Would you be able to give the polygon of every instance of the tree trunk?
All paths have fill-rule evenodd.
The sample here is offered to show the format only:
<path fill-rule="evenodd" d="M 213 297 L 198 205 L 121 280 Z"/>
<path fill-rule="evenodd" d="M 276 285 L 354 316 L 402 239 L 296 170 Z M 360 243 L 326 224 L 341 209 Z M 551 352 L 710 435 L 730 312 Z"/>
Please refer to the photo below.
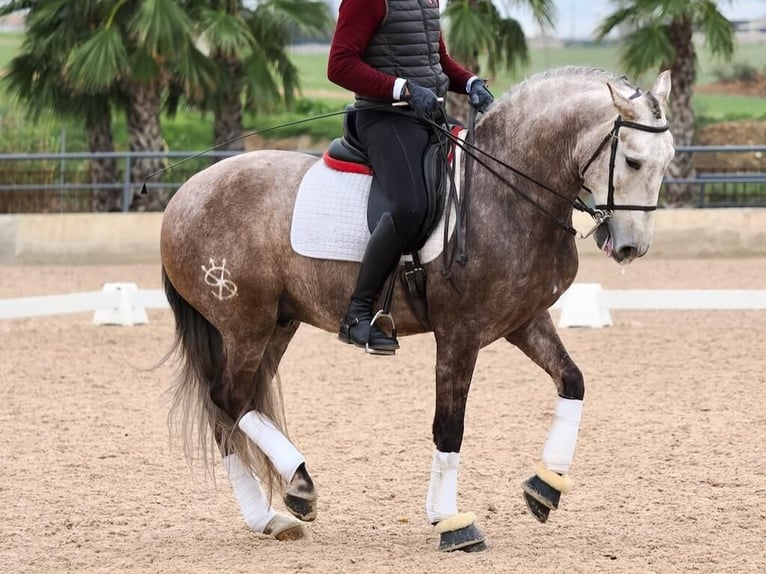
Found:
<path fill-rule="evenodd" d="M 241 99 L 243 84 L 241 79 L 241 61 L 235 56 L 228 56 L 217 53 L 214 59 L 219 69 L 225 74 L 226 78 L 219 88 L 218 99 L 215 105 L 214 116 L 214 144 L 217 150 L 226 150 L 243 151 L 245 148 L 243 139 L 239 139 L 243 133 L 243 108 Z"/>
<path fill-rule="evenodd" d="M 111 114 L 108 103 L 104 100 L 100 110 L 89 115 L 86 120 L 86 127 L 90 153 L 115 152 L 111 120 Z M 95 185 L 100 184 L 112 184 L 118 181 L 117 162 L 115 158 L 100 158 L 90 160 L 89 164 L 90 182 Z M 114 189 L 95 189 L 92 211 L 102 212 L 117 211 L 121 210 L 122 200 L 121 191 Z"/>
<path fill-rule="evenodd" d="M 675 51 L 675 56 L 670 65 L 673 85 L 670 100 L 669 118 L 670 128 L 677 146 L 692 145 L 694 133 L 694 117 L 691 103 L 696 75 L 696 55 L 693 39 L 693 22 L 686 16 L 672 22 L 669 29 L 670 39 Z M 668 206 L 678 207 L 694 205 L 698 194 L 697 186 L 690 184 L 670 184 L 666 186 L 665 203 Z M 671 178 L 694 178 L 695 172 L 692 153 L 677 153 L 668 170 Z"/>
<path fill-rule="evenodd" d="M 146 82 L 131 82 L 128 90 L 129 100 L 127 112 L 127 126 L 130 151 L 139 152 L 154 151 L 159 153 L 167 150 L 162 136 L 160 119 L 162 88 L 162 83 L 158 80 Z M 131 211 L 162 211 L 170 197 L 170 192 L 149 187 L 146 196 L 139 193 L 146 176 L 166 166 L 166 162 L 162 157 L 133 159 L 131 165 L 131 182 L 138 184 L 134 187 L 132 202 L 130 207 Z M 160 183 L 163 179 L 159 176 L 154 176 L 147 183 L 148 185 Z"/>

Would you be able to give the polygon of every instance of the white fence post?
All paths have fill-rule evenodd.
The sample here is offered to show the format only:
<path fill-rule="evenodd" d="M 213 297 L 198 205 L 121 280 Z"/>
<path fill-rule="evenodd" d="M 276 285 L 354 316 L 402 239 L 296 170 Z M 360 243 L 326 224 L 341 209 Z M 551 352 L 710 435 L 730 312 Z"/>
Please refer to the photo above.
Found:
<path fill-rule="evenodd" d="M 562 295 L 561 312 L 558 323 L 559 327 L 593 327 L 598 328 L 612 325 L 612 319 L 609 311 L 603 302 L 601 285 L 597 283 L 575 283 Z"/>
<path fill-rule="evenodd" d="M 148 323 L 148 317 L 143 307 L 136 307 L 133 302 L 134 296 L 138 291 L 138 286 L 134 283 L 105 283 L 103 286 L 103 291 L 108 292 L 119 292 L 120 296 L 118 305 L 116 307 L 96 309 L 93 316 L 92 322 L 97 325 L 139 325 Z"/>

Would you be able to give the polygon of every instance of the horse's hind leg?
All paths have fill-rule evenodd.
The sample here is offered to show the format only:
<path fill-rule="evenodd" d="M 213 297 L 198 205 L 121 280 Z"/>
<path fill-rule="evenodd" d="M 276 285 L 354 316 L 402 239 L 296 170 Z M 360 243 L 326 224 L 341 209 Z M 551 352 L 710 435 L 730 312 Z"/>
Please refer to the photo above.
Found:
<path fill-rule="evenodd" d="M 543 451 L 542 460 L 535 468 L 535 475 L 523 482 L 524 497 L 530 512 L 541 522 L 546 522 L 551 510 L 557 510 L 561 494 L 571 490 L 571 481 L 567 473 L 573 461 L 581 417 L 584 394 L 584 384 L 581 372 L 571 359 L 559 337 L 547 310 L 533 319 L 523 327 L 507 336 L 507 340 L 516 346 L 551 376 L 556 385 L 559 396 L 551 429 Z"/>
<path fill-rule="evenodd" d="M 227 365 L 224 375 L 210 387 L 211 400 L 233 420 L 242 434 L 232 433 L 233 428 L 217 430 L 216 436 L 222 451 L 225 466 L 245 521 L 255 531 L 272 535 L 281 540 L 300 538 L 305 535 L 299 522 L 287 516 L 275 513 L 258 477 L 251 474 L 244 437 L 253 442 L 268 460 L 272 475 L 278 480 L 290 484 L 305 473 L 305 459 L 269 416 L 276 418 L 282 405 L 273 395 L 273 379 L 277 365 L 297 327 L 291 323 L 289 327 L 277 326 L 245 334 L 240 333 L 226 341 Z"/>
<path fill-rule="evenodd" d="M 250 529 L 256 532 L 271 535 L 281 541 L 301 539 L 305 536 L 301 523 L 291 517 L 276 512 L 271 506 L 269 497 L 263 488 L 260 479 L 252 474 L 239 455 L 235 453 L 231 453 L 223 457 L 223 462 L 236 499 L 245 522 Z"/>
<path fill-rule="evenodd" d="M 288 483 L 283 499 L 288 510 L 295 516 L 304 521 L 313 521 L 316 517 L 316 504 L 317 496 L 313 481 L 307 469 L 305 461 L 298 466 Z M 277 374 L 278 366 L 300 323 L 292 320 L 278 322 L 268 344 L 266 351 L 258 369 L 258 377 L 262 380 L 272 380 Z"/>

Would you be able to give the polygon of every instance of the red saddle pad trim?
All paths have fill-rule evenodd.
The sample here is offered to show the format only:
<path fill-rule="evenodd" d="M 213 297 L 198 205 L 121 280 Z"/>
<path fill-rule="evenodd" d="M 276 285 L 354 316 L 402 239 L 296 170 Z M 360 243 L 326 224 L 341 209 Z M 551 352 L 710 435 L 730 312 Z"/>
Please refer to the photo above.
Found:
<path fill-rule="evenodd" d="M 329 150 L 325 150 L 322 157 L 326 165 L 332 169 L 343 172 L 363 174 L 366 175 L 373 175 L 372 169 L 366 165 L 354 162 L 348 162 L 334 158 L 329 155 Z"/>

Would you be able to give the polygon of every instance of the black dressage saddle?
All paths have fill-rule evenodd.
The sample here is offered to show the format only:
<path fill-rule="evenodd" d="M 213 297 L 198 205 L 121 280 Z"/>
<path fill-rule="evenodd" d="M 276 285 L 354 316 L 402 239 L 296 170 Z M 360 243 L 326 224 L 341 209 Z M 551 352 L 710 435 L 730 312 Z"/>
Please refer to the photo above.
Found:
<path fill-rule="evenodd" d="M 448 175 L 448 165 L 443 146 L 434 132 L 423 158 L 423 169 L 428 197 L 427 215 L 417 237 L 415 245 L 416 251 L 423 246 L 439 220 L 442 213 L 450 179 Z M 333 140 L 328 149 L 328 155 L 337 161 L 362 164 L 371 168 L 363 146 L 359 139 L 356 129 L 354 106 L 350 105 L 346 109 L 343 124 L 343 136 Z M 367 221 L 370 232 L 374 230 L 382 214 L 392 210 L 380 187 L 378 179 L 374 173 L 367 208 Z"/>

